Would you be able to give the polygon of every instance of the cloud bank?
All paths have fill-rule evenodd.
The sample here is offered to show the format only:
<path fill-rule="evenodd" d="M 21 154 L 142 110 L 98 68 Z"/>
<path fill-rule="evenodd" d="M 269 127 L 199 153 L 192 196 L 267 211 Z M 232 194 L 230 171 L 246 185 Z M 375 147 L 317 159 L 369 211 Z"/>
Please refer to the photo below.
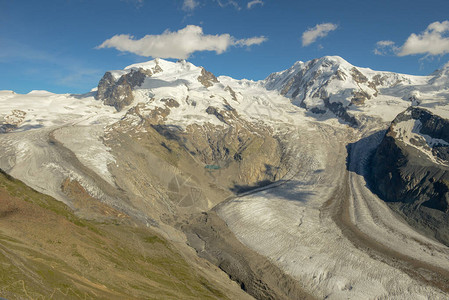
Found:
<path fill-rule="evenodd" d="M 100 45 L 96 47 L 97 49 L 110 48 L 114 48 L 122 52 L 128 52 L 146 57 L 172 58 L 177 59 L 188 59 L 192 53 L 200 51 L 215 51 L 218 55 L 224 52 L 233 46 L 246 46 L 259 45 L 268 39 L 263 36 L 244 39 L 237 39 L 228 34 L 214 35 L 205 35 L 201 26 L 189 25 L 184 28 L 173 32 L 167 30 L 163 33 L 159 35 L 147 35 L 140 39 L 136 39 L 132 36 L 128 34 L 124 34 L 116 35 L 111 38 L 106 40 Z"/>
<path fill-rule="evenodd" d="M 321 24 L 318 24 L 314 27 L 309 29 L 303 33 L 302 38 L 302 44 L 303 46 L 307 46 L 315 42 L 318 38 L 322 38 L 327 36 L 330 32 L 336 30 L 338 27 L 338 25 L 331 23 L 325 23 Z"/>

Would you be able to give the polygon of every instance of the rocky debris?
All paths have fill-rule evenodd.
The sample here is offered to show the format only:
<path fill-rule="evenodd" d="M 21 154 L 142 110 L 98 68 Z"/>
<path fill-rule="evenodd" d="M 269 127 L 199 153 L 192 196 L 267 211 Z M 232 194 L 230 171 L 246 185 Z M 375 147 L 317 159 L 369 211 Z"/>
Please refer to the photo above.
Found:
<path fill-rule="evenodd" d="M 103 100 L 104 104 L 109 105 L 115 107 L 117 111 L 121 111 L 124 107 L 132 103 L 134 99 L 132 92 L 133 88 L 140 86 L 144 81 L 147 76 L 151 76 L 153 74 L 151 70 L 139 68 L 138 70 L 133 69 L 128 73 L 123 75 L 116 81 L 114 77 L 110 72 L 106 72 L 102 79 L 100 81 L 98 87 L 97 93 L 95 97 L 98 100 Z"/>
<path fill-rule="evenodd" d="M 351 104 L 360 106 L 361 105 L 365 104 L 365 101 L 370 99 L 371 97 L 369 94 L 363 91 L 353 91 L 353 97 L 351 100 Z"/>
<path fill-rule="evenodd" d="M 326 108 L 335 114 L 335 115 L 348 124 L 353 127 L 358 127 L 359 123 L 355 117 L 350 115 L 347 111 L 347 110 L 343 105 L 342 103 L 338 102 L 333 102 L 331 103 L 328 98 L 324 98 L 323 101 Z M 325 112 L 318 109 L 314 111 L 311 112 L 315 112 L 315 111 L 319 113 L 323 112 Z"/>
<path fill-rule="evenodd" d="M 153 74 L 159 73 L 164 71 L 163 70 L 160 66 L 158 62 L 158 60 L 156 60 L 156 64 L 154 68 L 153 66 L 152 72 L 153 70 Z"/>
<path fill-rule="evenodd" d="M 4 120 L 0 119 L 0 133 L 6 133 L 14 130 L 18 128 L 23 122 L 25 118 L 26 114 L 26 112 L 20 110 L 14 109 L 16 110 L 12 110 L 10 114 L 2 118 Z"/>
<path fill-rule="evenodd" d="M 165 99 L 161 99 L 161 102 L 165 103 L 166 106 L 170 108 L 176 108 L 180 106 L 179 102 L 178 102 L 175 100 L 171 98 L 163 98 Z"/>
<path fill-rule="evenodd" d="M 230 87 L 228 86 L 226 86 L 224 90 L 230 93 L 233 100 L 238 102 L 235 91 Z"/>
<path fill-rule="evenodd" d="M 357 68 L 353 67 L 351 70 L 351 75 L 353 80 L 358 83 L 364 83 L 368 82 L 368 78 L 360 72 Z"/>
<path fill-rule="evenodd" d="M 170 108 L 169 104 L 164 107 L 156 107 L 148 111 L 144 103 L 138 103 L 137 105 L 128 110 L 123 121 L 121 125 L 126 124 L 128 120 L 132 122 L 125 127 L 130 128 L 137 127 L 134 129 L 139 129 L 136 125 L 144 126 L 145 124 L 154 125 L 162 124 L 166 121 L 167 117 L 170 113 Z M 138 124 L 136 124 L 132 121 L 136 119 L 140 120 Z"/>
<path fill-rule="evenodd" d="M 200 83 L 205 87 L 211 87 L 214 83 L 218 83 L 219 82 L 217 78 L 216 78 L 214 74 L 202 68 L 201 73 L 201 75 L 197 78 Z"/>
<path fill-rule="evenodd" d="M 336 74 L 332 77 L 334 78 L 341 81 L 345 81 L 347 77 L 347 74 L 344 72 L 340 70 L 338 70 L 334 73 Z"/>
<path fill-rule="evenodd" d="M 416 107 L 410 107 L 404 112 L 397 116 L 389 128 L 384 138 L 374 154 L 372 161 L 372 186 L 382 199 L 388 202 L 397 203 L 391 206 L 399 211 L 410 223 L 433 233 L 436 238 L 449 245 L 449 207 L 449 168 L 447 164 L 449 160 L 449 121 L 442 118 L 422 108 Z M 408 132 L 399 126 L 405 122 L 419 122 L 419 127 L 410 127 Z M 419 133 L 427 139 L 417 137 L 411 138 L 419 128 Z"/>
<path fill-rule="evenodd" d="M 223 116 L 220 112 L 218 112 L 217 108 L 213 107 L 214 106 L 210 106 L 206 109 L 206 113 L 213 115 L 214 115 L 218 118 L 217 119 L 226 124 L 225 118 Z"/>
<path fill-rule="evenodd" d="M 98 220 L 107 217 L 114 217 L 122 219 L 130 217 L 122 212 L 112 207 L 107 205 L 96 198 L 92 197 L 78 181 L 74 179 L 68 177 L 61 183 L 61 190 L 72 202 L 73 208 L 77 210 L 78 215 L 88 218 L 94 218 Z"/>

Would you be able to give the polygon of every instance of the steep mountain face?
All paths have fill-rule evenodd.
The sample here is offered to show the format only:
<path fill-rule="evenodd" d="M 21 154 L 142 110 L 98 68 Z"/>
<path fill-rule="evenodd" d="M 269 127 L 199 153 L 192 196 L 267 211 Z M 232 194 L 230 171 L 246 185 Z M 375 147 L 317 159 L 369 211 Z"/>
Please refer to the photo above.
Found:
<path fill-rule="evenodd" d="M 132 103 L 134 99 L 132 93 L 132 89 L 141 85 L 143 82 L 146 76 L 151 76 L 152 74 L 151 70 L 137 69 L 139 70 L 132 70 L 128 73 L 121 75 L 117 80 L 110 72 L 106 72 L 102 79 L 100 81 L 97 90 L 96 99 L 103 100 L 106 105 L 114 106 L 117 111 L 121 111 L 124 107 Z"/>
<path fill-rule="evenodd" d="M 395 206 L 412 222 L 416 223 L 428 230 L 434 231 L 435 237 L 449 245 L 449 221 L 448 217 L 449 209 L 449 121 L 427 110 L 416 107 L 411 107 L 404 112 L 398 115 L 392 123 L 373 157 L 373 178 L 374 186 L 383 199 L 389 202 L 403 203 Z"/>

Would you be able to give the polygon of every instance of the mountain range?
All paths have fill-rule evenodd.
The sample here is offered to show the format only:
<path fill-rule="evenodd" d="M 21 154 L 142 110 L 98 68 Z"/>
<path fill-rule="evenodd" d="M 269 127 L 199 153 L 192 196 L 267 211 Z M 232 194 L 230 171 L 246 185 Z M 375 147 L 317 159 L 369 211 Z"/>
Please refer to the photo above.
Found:
<path fill-rule="evenodd" d="M 0 284 L 0 295 L 13 299 L 24 297 L 30 290 L 36 296 L 50 297 L 61 292 L 67 297 L 116 298 L 169 298 L 344 299 L 447 299 L 449 292 L 449 64 L 426 77 L 373 70 L 354 66 L 340 57 L 328 56 L 306 62 L 298 61 L 289 69 L 271 74 L 261 82 L 215 75 L 184 60 L 174 62 L 158 59 L 107 72 L 91 92 L 80 95 L 33 91 L 25 95 L 0 90 L 0 157 L 2 205 L 0 220 L 5 228 L 14 228 L 13 224 L 27 224 L 36 229 L 32 238 L 18 230 L 0 230 L 3 261 L 14 269 L 15 278 Z M 54 239 L 51 225 L 69 221 L 65 238 Z M 107 284 L 98 269 L 101 264 L 107 265 L 113 284 Z M 29 218 L 32 204 L 38 208 L 43 223 L 36 222 L 40 217 Z M 122 275 L 137 281 L 122 283 L 115 280 Z M 172 279 L 157 280 L 160 272 Z M 130 233 L 136 238 L 136 244 L 130 241 Z M 58 230 L 58 236 L 64 236 L 65 230 Z M 155 266 L 157 273 L 146 272 Z M 94 254 L 102 250 L 101 259 Z"/>

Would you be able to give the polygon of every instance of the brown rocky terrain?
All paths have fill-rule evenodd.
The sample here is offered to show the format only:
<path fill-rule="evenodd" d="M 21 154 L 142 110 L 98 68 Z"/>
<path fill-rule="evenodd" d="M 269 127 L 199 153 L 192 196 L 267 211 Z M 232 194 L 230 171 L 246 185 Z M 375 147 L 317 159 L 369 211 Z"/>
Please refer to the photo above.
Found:
<path fill-rule="evenodd" d="M 143 195 L 139 201 L 135 196 L 133 202 L 157 220 L 161 214 L 173 214 L 178 210 L 185 212 L 195 212 L 204 211 L 211 208 L 233 194 L 252 187 L 278 180 L 288 171 L 281 143 L 273 135 L 272 131 L 267 127 L 255 125 L 240 118 L 237 112 L 231 108 L 223 110 L 210 106 L 205 113 L 214 115 L 224 126 L 208 124 L 198 125 L 190 125 L 184 130 L 179 127 L 166 123 L 166 118 L 170 113 L 170 108 L 180 104 L 174 99 L 164 99 L 165 108 L 157 108 L 151 111 L 145 110 L 145 105 L 140 104 L 129 110 L 125 118 L 112 126 L 105 137 L 105 144 L 111 148 L 117 164 L 109 166 L 119 188 L 135 195 Z M 144 197 L 151 197 L 150 204 Z M 169 203 L 164 199 L 170 199 Z M 124 170 L 127 175 L 123 176 Z"/>

